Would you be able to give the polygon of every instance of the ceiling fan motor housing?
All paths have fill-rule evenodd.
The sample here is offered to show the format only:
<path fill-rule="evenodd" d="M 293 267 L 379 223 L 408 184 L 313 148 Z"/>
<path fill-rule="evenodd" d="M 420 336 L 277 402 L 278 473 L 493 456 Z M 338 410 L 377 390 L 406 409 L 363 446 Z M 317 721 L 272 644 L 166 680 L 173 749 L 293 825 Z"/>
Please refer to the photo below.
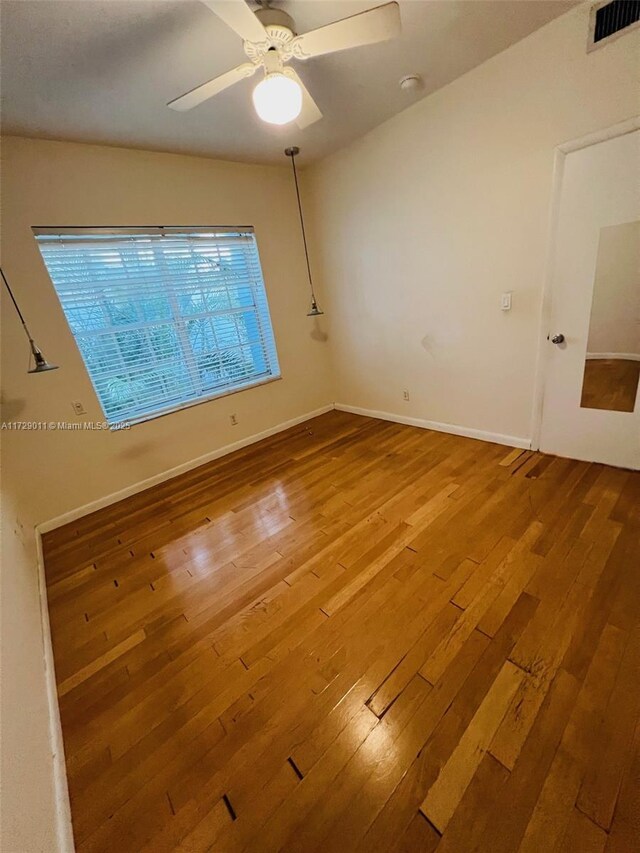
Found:
<path fill-rule="evenodd" d="M 253 63 L 257 64 L 264 61 L 269 52 L 277 51 L 279 61 L 285 58 L 285 46 L 291 43 L 295 37 L 294 23 L 292 18 L 285 11 L 268 7 L 259 9 L 254 13 L 265 28 L 267 40 L 262 42 L 244 41 L 244 52 Z M 287 55 L 286 59 L 291 58 Z"/>
<path fill-rule="evenodd" d="M 266 29 L 271 33 L 272 29 L 274 32 L 283 29 L 294 35 L 296 34 L 294 21 L 291 16 L 287 14 L 284 10 L 267 7 L 259 9 L 254 13 Z"/>

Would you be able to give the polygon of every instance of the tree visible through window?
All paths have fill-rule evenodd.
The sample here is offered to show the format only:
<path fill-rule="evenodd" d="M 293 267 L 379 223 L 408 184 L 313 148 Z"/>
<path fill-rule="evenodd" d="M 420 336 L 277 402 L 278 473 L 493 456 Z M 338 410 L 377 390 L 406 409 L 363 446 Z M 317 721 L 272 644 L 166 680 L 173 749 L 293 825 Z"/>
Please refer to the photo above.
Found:
<path fill-rule="evenodd" d="M 127 232 L 77 229 L 34 229 L 40 250 L 108 422 L 139 420 L 278 377 L 279 368 L 255 238 L 252 229 L 198 231 L 174 229 L 131 229 Z"/>

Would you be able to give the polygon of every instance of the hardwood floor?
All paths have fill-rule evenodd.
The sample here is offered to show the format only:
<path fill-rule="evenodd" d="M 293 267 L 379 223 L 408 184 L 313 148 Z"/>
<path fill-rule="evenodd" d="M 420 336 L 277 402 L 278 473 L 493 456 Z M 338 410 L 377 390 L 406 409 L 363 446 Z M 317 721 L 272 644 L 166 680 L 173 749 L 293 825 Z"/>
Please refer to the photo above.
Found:
<path fill-rule="evenodd" d="M 600 409 L 633 413 L 640 379 L 640 362 L 622 359 L 586 359 L 585 364 L 581 401 L 581 406 L 585 408 Z"/>
<path fill-rule="evenodd" d="M 637 850 L 640 827 L 640 475 L 341 413 L 335 411 L 45 535 L 48 594 L 75 836 L 78 851 L 304 851 L 573 852 Z"/>

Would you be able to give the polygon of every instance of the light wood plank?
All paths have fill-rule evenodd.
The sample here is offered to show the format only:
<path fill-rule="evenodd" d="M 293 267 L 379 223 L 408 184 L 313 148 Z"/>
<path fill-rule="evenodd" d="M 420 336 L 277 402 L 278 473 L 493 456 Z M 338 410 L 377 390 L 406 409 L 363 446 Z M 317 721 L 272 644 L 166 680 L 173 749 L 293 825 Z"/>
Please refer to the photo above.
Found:
<path fill-rule="evenodd" d="M 427 794 L 420 808 L 423 813 L 440 833 L 444 832 L 463 795 L 487 750 L 512 698 L 517 690 L 524 676 L 523 672 L 508 661 L 504 665 L 486 697 L 461 738 L 456 748 Z"/>

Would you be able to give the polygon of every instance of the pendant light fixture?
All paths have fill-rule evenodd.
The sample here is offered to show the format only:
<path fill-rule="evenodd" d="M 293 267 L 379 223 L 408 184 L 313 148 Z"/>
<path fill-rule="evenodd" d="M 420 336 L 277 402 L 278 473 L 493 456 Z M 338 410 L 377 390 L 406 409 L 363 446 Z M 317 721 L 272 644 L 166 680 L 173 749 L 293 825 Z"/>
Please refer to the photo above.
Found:
<path fill-rule="evenodd" d="M 8 282 L 3 270 L 0 267 L 0 274 L 8 291 L 26 335 L 28 339 L 31 353 L 34 359 L 34 366 L 28 370 L 28 373 L 39 373 L 57 369 L 59 366 L 48 363 L 43 354 L 32 338 L 25 321 Z"/>
<path fill-rule="evenodd" d="M 291 158 L 294 179 L 300 220 L 309 283 L 311 294 L 311 302 L 310 309 L 307 316 L 313 317 L 321 315 L 325 313 L 319 308 L 314 291 L 313 286 L 305 229 L 295 162 L 295 156 L 301 151 L 297 146 L 285 148 L 284 154 Z"/>

